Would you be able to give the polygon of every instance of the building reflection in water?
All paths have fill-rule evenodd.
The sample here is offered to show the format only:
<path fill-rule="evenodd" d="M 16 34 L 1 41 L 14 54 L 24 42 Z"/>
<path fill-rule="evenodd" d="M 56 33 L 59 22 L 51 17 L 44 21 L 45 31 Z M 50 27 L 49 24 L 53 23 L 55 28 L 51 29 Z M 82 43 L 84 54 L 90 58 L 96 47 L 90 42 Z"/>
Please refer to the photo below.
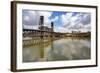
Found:
<path fill-rule="evenodd" d="M 23 62 L 31 62 L 46 61 L 56 61 L 71 60 L 75 60 L 90 59 L 91 57 L 91 44 L 89 39 L 77 39 L 73 38 L 75 39 L 67 38 L 61 38 L 63 39 L 55 40 L 53 41 L 52 39 L 48 40 L 48 42 L 44 40 L 41 40 L 40 43 L 34 45 L 34 44 L 30 46 L 24 46 L 23 49 Z"/>

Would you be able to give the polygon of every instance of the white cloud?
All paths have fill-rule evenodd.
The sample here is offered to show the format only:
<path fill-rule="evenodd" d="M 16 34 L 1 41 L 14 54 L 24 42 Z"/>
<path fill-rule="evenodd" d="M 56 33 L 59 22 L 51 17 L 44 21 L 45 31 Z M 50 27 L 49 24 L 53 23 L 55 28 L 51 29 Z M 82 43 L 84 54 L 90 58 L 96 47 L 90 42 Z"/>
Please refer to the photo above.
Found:
<path fill-rule="evenodd" d="M 50 22 L 49 18 L 52 14 L 52 12 L 39 11 L 39 16 L 44 16 L 44 26 L 46 26 L 50 27 L 51 22 Z"/>
<path fill-rule="evenodd" d="M 71 22 L 75 22 L 78 18 L 77 16 L 74 16 L 70 18 Z"/>
<path fill-rule="evenodd" d="M 24 25 L 33 26 L 38 25 L 39 19 L 38 21 L 39 16 L 38 18 L 38 12 L 36 11 L 25 11 L 28 13 L 24 15 L 23 18 L 23 23 Z"/>
<path fill-rule="evenodd" d="M 49 20 L 53 22 L 59 19 L 59 17 L 58 16 L 54 17 L 56 18 Z"/>
<path fill-rule="evenodd" d="M 30 19 L 30 17 L 29 16 L 25 16 L 23 17 L 25 21 L 29 21 Z"/>
<path fill-rule="evenodd" d="M 62 31 L 67 32 L 74 30 L 79 30 L 83 32 L 90 31 L 91 30 L 90 19 L 90 14 L 89 13 L 83 14 L 84 13 L 79 13 L 73 16 L 72 17 L 73 13 L 72 12 L 70 13 L 65 14 L 67 15 L 63 15 L 61 16 L 63 24 L 62 28 L 60 28 Z M 82 18 L 82 16 L 83 16 L 83 17 Z"/>
<path fill-rule="evenodd" d="M 71 21 L 70 19 L 71 19 L 73 13 L 68 13 L 66 14 L 61 16 L 63 24 L 63 26 L 68 26 Z"/>
<path fill-rule="evenodd" d="M 38 29 L 38 26 L 37 25 L 33 26 L 31 26 L 23 24 L 23 28 L 26 29 Z"/>
<path fill-rule="evenodd" d="M 47 18 L 51 16 L 52 12 L 51 12 L 39 11 L 39 15 L 41 16 L 41 15 Z"/>
<path fill-rule="evenodd" d="M 62 27 L 58 27 L 53 30 L 56 32 L 62 32 L 63 33 L 69 32 L 73 31 L 66 28 Z"/>
<path fill-rule="evenodd" d="M 41 11 L 39 12 L 39 16 L 44 16 L 44 20 L 45 22 L 48 21 L 48 17 L 50 17 L 52 13 L 53 12 L 49 12 Z"/>
<path fill-rule="evenodd" d="M 70 12 L 65 15 L 67 19 L 70 19 L 72 17 L 73 13 L 71 12 Z"/>
<path fill-rule="evenodd" d="M 81 19 L 81 23 L 83 23 L 85 25 L 89 24 L 91 21 L 91 15 L 89 14 L 85 14 L 82 20 Z"/>
<path fill-rule="evenodd" d="M 85 27 L 87 31 L 91 31 L 91 25 L 89 24 L 87 25 L 85 25 Z"/>
<path fill-rule="evenodd" d="M 62 18 L 63 26 L 67 26 L 70 21 L 69 22 L 69 17 L 68 19 L 66 15 L 62 15 L 61 18 Z"/>

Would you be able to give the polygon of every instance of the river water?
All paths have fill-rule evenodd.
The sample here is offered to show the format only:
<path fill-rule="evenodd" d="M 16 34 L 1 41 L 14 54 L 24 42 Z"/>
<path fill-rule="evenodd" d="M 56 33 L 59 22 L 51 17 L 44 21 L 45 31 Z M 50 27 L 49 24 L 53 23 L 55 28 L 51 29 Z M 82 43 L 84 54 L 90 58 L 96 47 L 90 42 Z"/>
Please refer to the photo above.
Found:
<path fill-rule="evenodd" d="M 44 43 L 39 44 L 36 46 L 32 45 L 34 46 L 23 47 L 23 62 L 36 62 L 51 61 L 62 61 L 67 60 L 65 61 L 70 60 L 81 60 L 90 59 L 91 57 L 91 40 L 89 39 L 69 38 L 63 38 L 58 40 L 57 40 L 47 43 L 46 44 L 48 45 L 42 44 Z"/>

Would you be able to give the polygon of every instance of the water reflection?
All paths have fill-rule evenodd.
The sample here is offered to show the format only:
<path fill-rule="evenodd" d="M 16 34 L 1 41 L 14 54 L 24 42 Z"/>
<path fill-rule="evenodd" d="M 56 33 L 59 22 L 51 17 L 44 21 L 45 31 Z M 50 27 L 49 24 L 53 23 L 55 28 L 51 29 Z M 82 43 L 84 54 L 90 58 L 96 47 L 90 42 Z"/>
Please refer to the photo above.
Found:
<path fill-rule="evenodd" d="M 23 47 L 23 62 L 31 62 L 46 61 L 59 61 L 63 60 L 61 61 L 66 60 L 75 60 L 90 59 L 91 57 L 91 43 L 90 39 L 83 39 L 79 38 L 81 39 L 77 38 L 78 39 L 74 38 L 63 38 L 58 40 L 54 40 L 50 39 L 52 40 L 48 42 L 45 42 L 45 40 L 41 40 L 39 44 L 36 45 L 26 46 Z"/>

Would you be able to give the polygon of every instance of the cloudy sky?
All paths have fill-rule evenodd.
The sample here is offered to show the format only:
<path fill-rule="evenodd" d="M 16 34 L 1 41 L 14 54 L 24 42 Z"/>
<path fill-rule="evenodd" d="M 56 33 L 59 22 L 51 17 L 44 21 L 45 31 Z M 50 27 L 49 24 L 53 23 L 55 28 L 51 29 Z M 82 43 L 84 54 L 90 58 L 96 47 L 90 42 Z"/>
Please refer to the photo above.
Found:
<path fill-rule="evenodd" d="M 44 26 L 50 27 L 52 25 L 50 24 L 53 20 L 54 24 L 54 31 L 57 32 L 62 32 L 67 33 L 65 32 L 79 31 L 84 32 L 91 31 L 91 14 L 89 13 L 75 12 L 63 12 L 59 11 L 61 12 L 57 11 L 41 11 L 27 10 L 24 9 L 22 12 L 22 18 L 23 28 L 26 29 L 38 29 L 39 23 L 39 16 L 43 15 L 44 17 Z"/>

